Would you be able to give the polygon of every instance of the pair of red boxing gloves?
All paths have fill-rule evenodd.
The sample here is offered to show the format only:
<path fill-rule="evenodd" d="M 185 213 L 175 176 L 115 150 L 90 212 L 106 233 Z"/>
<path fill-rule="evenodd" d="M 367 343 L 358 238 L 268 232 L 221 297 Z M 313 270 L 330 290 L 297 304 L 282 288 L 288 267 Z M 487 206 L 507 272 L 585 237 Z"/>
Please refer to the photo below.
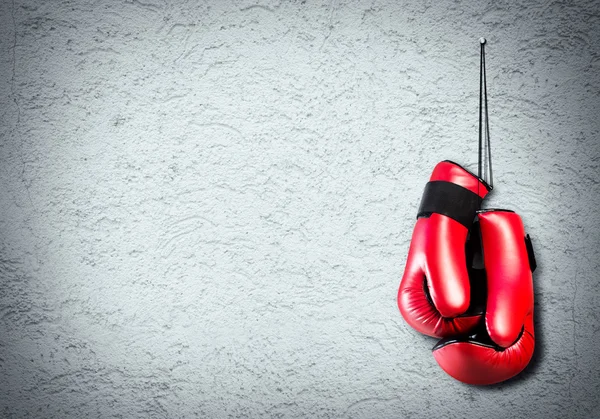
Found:
<path fill-rule="evenodd" d="M 535 343 L 533 318 L 534 300 L 532 273 L 535 268 L 535 260 L 529 237 L 525 232 L 521 218 L 514 211 L 497 209 L 480 210 L 482 201 L 492 189 L 485 181 L 452 161 L 443 161 L 435 167 L 422 198 L 403 276 L 398 293 L 398 306 L 407 323 L 421 333 L 442 339 L 433 347 L 433 356 L 443 370 L 456 379 L 465 383 L 482 385 L 498 383 L 516 375 L 524 369 L 532 357 Z"/>

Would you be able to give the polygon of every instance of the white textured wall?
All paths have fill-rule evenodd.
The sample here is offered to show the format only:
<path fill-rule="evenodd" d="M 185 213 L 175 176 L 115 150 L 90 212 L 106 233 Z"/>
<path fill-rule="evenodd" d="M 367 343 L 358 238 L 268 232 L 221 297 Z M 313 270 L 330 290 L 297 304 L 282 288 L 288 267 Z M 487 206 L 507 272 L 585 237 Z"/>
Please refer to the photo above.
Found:
<path fill-rule="evenodd" d="M 0 417 L 105 418 L 167 417 L 538 418 L 588 418 L 598 414 L 600 392 L 599 331 L 599 210 L 600 6 L 594 1 L 362 1 L 177 1 L 173 0 L 81 1 L 3 0 L 0 9 Z M 396 295 L 422 190 L 436 161 L 449 158 L 474 169 L 476 161 L 479 36 L 489 38 L 487 61 L 496 188 L 486 206 L 511 208 L 520 213 L 534 241 L 539 267 L 535 274 L 537 351 L 533 365 L 515 381 L 488 388 L 466 387 L 443 374 L 430 354 L 434 340 L 417 334 L 405 324 L 396 307 Z"/>

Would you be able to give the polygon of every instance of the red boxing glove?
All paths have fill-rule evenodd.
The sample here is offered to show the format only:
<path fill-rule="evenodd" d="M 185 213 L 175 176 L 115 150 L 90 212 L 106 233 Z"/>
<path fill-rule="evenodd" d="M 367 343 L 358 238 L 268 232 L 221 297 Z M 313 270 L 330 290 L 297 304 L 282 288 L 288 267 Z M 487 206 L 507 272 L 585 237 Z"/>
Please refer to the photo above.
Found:
<path fill-rule="evenodd" d="M 423 194 L 409 250 L 405 271 L 399 287 L 397 302 L 404 319 L 417 331 L 435 337 L 445 337 L 469 332 L 476 326 L 483 314 L 483 308 L 479 309 L 471 304 L 473 292 L 469 278 L 466 246 L 469 231 L 483 199 L 491 189 L 487 183 L 452 161 L 444 161 L 436 165 Z"/>
<path fill-rule="evenodd" d="M 504 210 L 485 210 L 478 213 L 485 272 L 487 279 L 487 305 L 485 319 L 485 329 L 469 337 L 443 339 L 433 349 L 433 355 L 441 368 L 457 380 L 470 384 L 494 384 L 508 379 L 516 375 L 524 369 L 532 357 L 535 344 L 533 320 L 534 297 L 533 290 L 532 272 L 535 268 L 535 260 L 529 236 L 525 236 L 524 228 L 520 217 L 512 211 Z"/>

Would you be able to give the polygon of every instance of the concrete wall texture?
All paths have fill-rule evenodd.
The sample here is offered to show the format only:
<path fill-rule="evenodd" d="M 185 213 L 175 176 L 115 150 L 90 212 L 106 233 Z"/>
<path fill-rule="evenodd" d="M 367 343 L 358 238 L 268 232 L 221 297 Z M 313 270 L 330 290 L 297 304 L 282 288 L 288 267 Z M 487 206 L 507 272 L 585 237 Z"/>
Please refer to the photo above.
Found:
<path fill-rule="evenodd" d="M 8 418 L 185 418 L 274 417 L 297 418 L 599 418 L 600 398 L 599 323 L 600 161 L 600 4 L 592 1 L 296 1 L 56 0 L 6 0 L 0 3 L 0 416 Z M 486 36 L 491 130 L 496 188 L 484 206 L 510 208 L 519 212 L 534 241 L 539 267 L 534 275 L 537 348 L 534 360 L 523 374 L 505 384 L 472 388 L 453 380 L 438 367 L 429 351 L 436 341 L 412 331 L 399 314 L 396 297 L 423 188 L 435 163 L 448 158 L 476 170 L 479 37 Z"/>

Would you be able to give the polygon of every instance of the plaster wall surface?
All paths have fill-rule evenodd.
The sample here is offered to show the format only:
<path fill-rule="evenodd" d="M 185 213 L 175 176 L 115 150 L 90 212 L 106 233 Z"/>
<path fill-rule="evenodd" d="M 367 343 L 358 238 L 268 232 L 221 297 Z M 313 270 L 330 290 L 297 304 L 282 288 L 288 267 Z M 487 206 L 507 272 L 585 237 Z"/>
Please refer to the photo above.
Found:
<path fill-rule="evenodd" d="M 600 5 L 592 1 L 321 1 L 28 0 L 0 2 L 0 417 L 13 418 L 309 417 L 314 418 L 599 418 L 600 381 L 599 340 L 600 146 Z M 476 170 L 480 36 L 488 38 L 487 67 L 495 188 L 484 206 L 517 210 L 533 240 L 539 267 L 534 275 L 537 350 L 529 369 L 506 384 L 474 388 L 456 382 L 439 369 L 430 352 L 435 341 L 411 330 L 398 313 L 396 296 L 422 191 L 435 163 L 446 158 Z"/>

